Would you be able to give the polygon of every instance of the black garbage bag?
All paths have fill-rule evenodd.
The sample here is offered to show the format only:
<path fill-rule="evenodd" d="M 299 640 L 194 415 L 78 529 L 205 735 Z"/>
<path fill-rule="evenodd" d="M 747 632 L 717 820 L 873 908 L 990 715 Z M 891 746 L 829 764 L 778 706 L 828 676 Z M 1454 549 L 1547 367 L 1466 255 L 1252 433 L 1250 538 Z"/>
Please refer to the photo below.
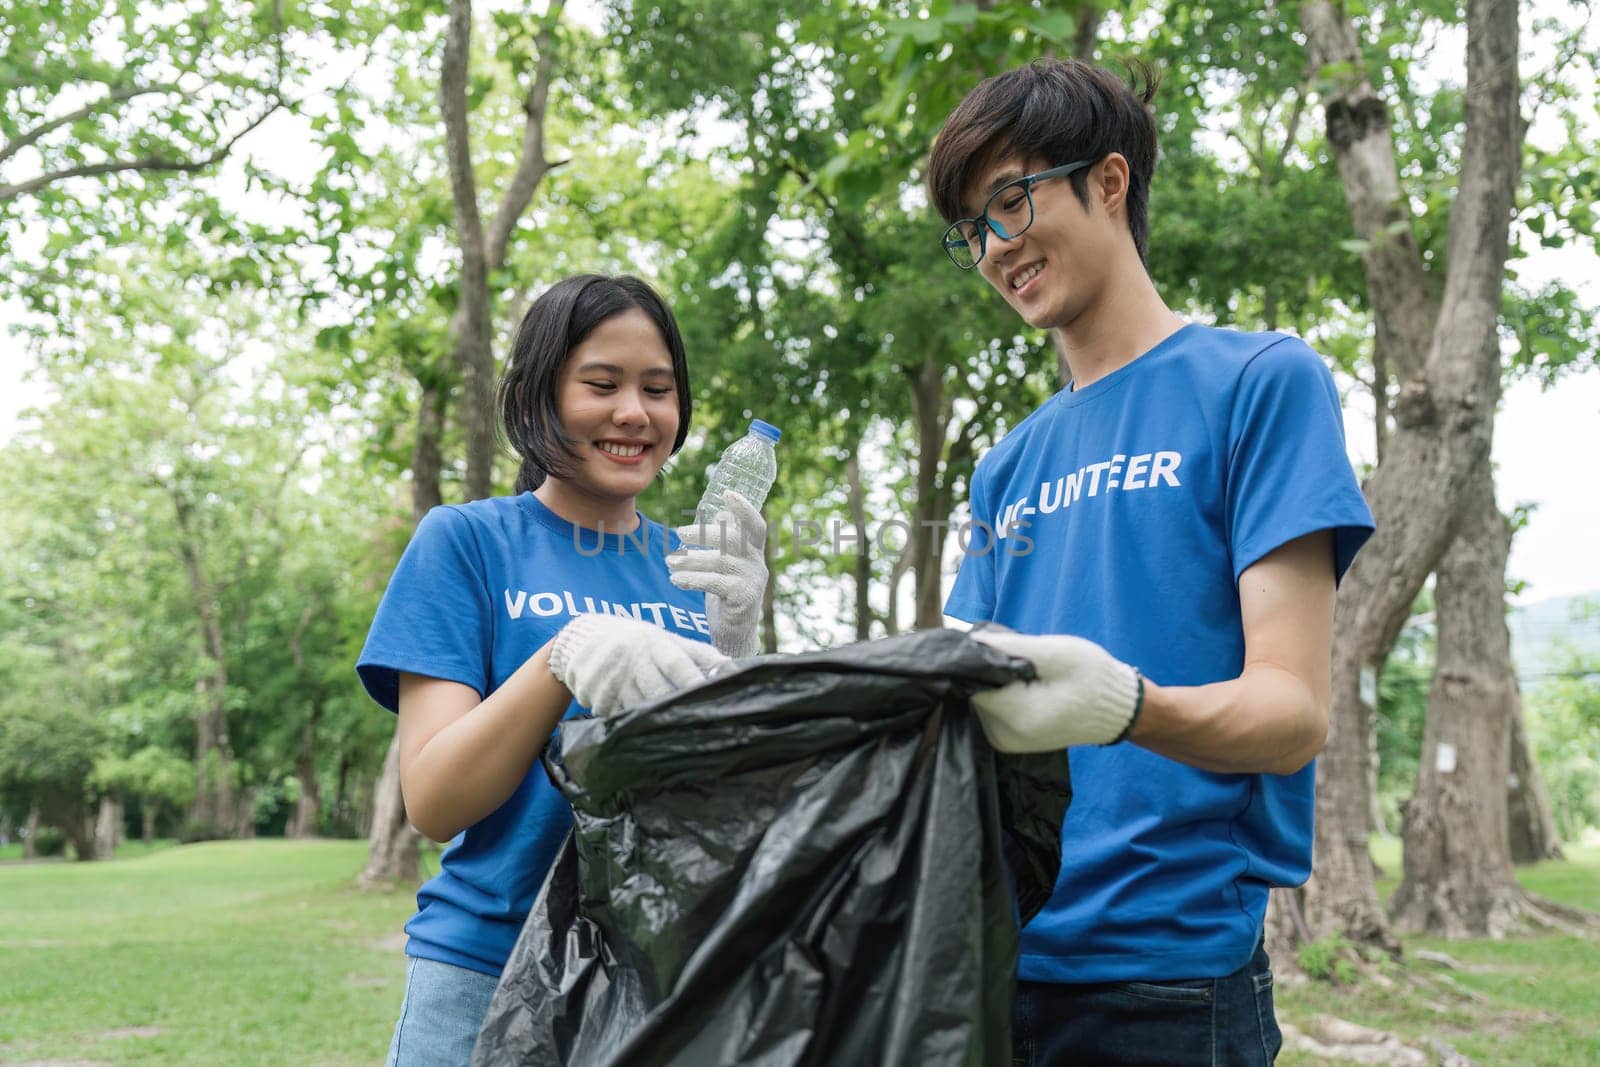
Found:
<path fill-rule="evenodd" d="M 1027 675 L 1032 667 L 954 631 L 929 631 L 817 653 L 757 659 L 730 674 L 611 719 L 568 720 L 546 754 L 546 770 L 575 808 L 575 826 L 517 942 L 483 1024 L 473 1058 L 474 1065 L 916 1065 L 1008 1063 L 1018 927 L 1048 899 L 1060 864 L 1060 824 L 1070 796 L 1066 755 L 997 756 L 967 706 L 972 691 Z"/>

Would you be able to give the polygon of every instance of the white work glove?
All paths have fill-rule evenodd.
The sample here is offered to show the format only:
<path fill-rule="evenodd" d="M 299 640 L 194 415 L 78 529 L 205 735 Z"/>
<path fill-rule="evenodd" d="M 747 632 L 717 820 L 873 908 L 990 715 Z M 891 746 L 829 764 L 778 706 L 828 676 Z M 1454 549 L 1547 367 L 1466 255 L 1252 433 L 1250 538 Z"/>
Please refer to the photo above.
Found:
<path fill-rule="evenodd" d="M 740 494 L 729 490 L 724 496 L 724 507 L 712 521 L 679 527 L 675 531 L 685 547 L 667 556 L 670 581 L 681 589 L 703 591 L 706 595 L 707 615 L 713 643 L 719 651 L 736 658 L 754 655 L 759 651 L 758 629 L 768 575 L 763 553 L 767 529 L 759 510 Z"/>
<path fill-rule="evenodd" d="M 1033 681 L 1015 681 L 1001 687 L 976 693 L 971 699 L 989 743 L 998 751 L 1012 753 L 1056 751 L 1075 745 L 1105 745 L 1119 740 L 1131 729 L 1143 700 L 1143 682 L 1135 668 L 1116 659 L 1094 642 L 1070 635 L 1027 635 L 1001 631 L 974 630 L 969 636 L 1015 657 L 1031 661 L 1038 677 Z"/>
<path fill-rule="evenodd" d="M 608 716 L 705 679 L 714 667 L 728 659 L 706 643 L 686 639 L 649 623 L 613 615 L 583 614 L 566 624 L 553 641 L 549 658 L 551 673 L 569 689 L 577 701 L 598 716 Z"/>

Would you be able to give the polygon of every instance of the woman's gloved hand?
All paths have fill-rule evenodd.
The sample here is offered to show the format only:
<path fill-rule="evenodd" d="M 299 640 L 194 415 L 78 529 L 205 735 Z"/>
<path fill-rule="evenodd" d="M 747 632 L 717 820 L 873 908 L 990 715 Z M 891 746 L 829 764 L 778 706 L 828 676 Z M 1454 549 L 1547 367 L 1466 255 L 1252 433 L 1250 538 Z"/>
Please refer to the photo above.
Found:
<path fill-rule="evenodd" d="M 598 716 L 608 716 L 705 679 L 713 668 L 728 658 L 706 643 L 686 639 L 649 623 L 613 615 L 582 614 L 565 625 L 552 642 L 549 658 L 551 673 L 569 689 L 577 701 Z"/>
<path fill-rule="evenodd" d="M 763 553 L 768 529 L 758 509 L 739 493 L 728 491 L 724 497 L 724 507 L 710 523 L 685 525 L 674 530 L 685 547 L 667 556 L 670 580 L 679 588 L 706 593 L 707 613 L 713 643 L 718 650 L 734 658 L 755 655 L 760 647 L 758 631 L 768 575 Z"/>

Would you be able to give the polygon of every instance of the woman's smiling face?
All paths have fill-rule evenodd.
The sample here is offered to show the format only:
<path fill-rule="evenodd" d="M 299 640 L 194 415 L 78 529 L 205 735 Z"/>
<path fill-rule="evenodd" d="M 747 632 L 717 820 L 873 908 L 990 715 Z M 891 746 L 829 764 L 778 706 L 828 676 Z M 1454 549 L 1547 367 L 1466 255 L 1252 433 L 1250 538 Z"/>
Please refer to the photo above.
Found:
<path fill-rule="evenodd" d="M 559 514 L 582 525 L 594 526 L 603 520 L 609 529 L 632 528 L 636 496 L 647 488 L 671 454 L 680 423 L 679 402 L 671 355 L 659 329 L 643 310 L 636 307 L 603 321 L 572 351 L 560 373 L 557 408 L 563 430 L 572 441 L 574 462 L 567 478 L 549 478 L 538 495 Z"/>

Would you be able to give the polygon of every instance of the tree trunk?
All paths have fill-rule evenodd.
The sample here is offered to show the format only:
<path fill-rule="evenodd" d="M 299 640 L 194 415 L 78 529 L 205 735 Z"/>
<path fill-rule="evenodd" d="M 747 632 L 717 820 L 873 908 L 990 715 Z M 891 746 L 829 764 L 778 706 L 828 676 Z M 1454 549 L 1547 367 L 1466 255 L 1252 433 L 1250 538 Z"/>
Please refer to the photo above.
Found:
<path fill-rule="evenodd" d="M 913 556 L 915 629 L 934 629 L 943 627 L 942 588 L 942 553 L 948 528 L 949 508 L 944 504 L 939 475 L 943 464 L 948 420 L 948 403 L 943 386 L 943 365 L 929 356 L 912 376 L 912 394 L 918 442 L 917 473 L 917 499 L 913 510 L 915 526 L 909 533 L 915 545 Z"/>
<path fill-rule="evenodd" d="M 490 345 L 490 306 L 484 236 L 471 158 L 467 110 L 472 14 L 471 0 L 450 0 L 448 30 L 441 65 L 441 106 L 446 134 L 446 152 L 457 236 L 462 258 L 456 309 L 450 324 L 454 346 L 452 361 L 461 370 L 463 385 L 462 426 L 466 442 L 467 463 L 465 491 L 468 500 L 490 496 L 493 449 L 493 357 Z"/>
<path fill-rule="evenodd" d="M 253 839 L 257 836 L 255 803 L 257 789 L 251 785 L 242 791 L 238 801 L 232 836 L 244 840 Z"/>
<path fill-rule="evenodd" d="M 412 885 L 422 880 L 421 853 L 422 835 L 411 828 L 405 817 L 405 796 L 400 790 L 400 733 L 397 729 L 384 758 L 384 769 L 373 792 L 373 822 L 366 838 L 366 864 L 357 880 L 363 888 L 376 885 Z"/>
<path fill-rule="evenodd" d="M 944 386 L 945 367 L 930 356 L 913 372 L 909 372 L 918 443 L 917 466 L 917 496 L 913 510 L 914 526 L 909 532 L 907 559 L 914 575 L 915 629 L 930 629 L 943 627 L 943 549 L 948 540 L 953 502 L 952 486 L 959 476 L 970 474 L 977 432 L 981 429 L 984 404 L 981 397 L 977 411 L 951 436 L 953 403 Z M 891 597 L 898 588 L 897 584 L 891 586 Z"/>
<path fill-rule="evenodd" d="M 96 841 L 96 816 L 88 810 L 82 802 L 74 802 L 69 806 L 65 806 L 48 821 L 61 828 L 78 861 L 91 861 L 97 858 Z"/>
<path fill-rule="evenodd" d="M 1387 828 L 1384 822 L 1379 795 L 1380 753 L 1378 743 L 1378 715 L 1375 701 L 1367 710 L 1367 729 L 1368 755 L 1366 769 L 1366 788 L 1368 803 L 1368 833 L 1386 833 Z M 1382 873 L 1375 870 L 1375 874 Z"/>
<path fill-rule="evenodd" d="M 236 819 L 236 801 L 233 785 L 233 767 L 227 734 L 226 707 L 219 686 L 226 686 L 226 669 L 218 662 L 217 671 L 210 677 L 198 679 L 197 687 L 203 707 L 197 720 L 196 747 L 196 790 L 189 817 L 188 837 L 192 840 L 210 840 L 228 836 Z"/>
<path fill-rule="evenodd" d="M 886 584 L 888 593 L 885 611 L 881 617 L 887 636 L 896 636 L 900 633 L 899 612 L 899 595 L 906 575 L 911 568 L 915 558 L 917 546 L 914 538 L 908 536 L 902 549 L 896 557 L 892 566 Z"/>
<path fill-rule="evenodd" d="M 378 805 L 379 792 L 375 781 L 370 788 L 364 789 L 355 795 L 351 805 L 351 815 L 357 836 L 371 838 L 374 825 L 373 814 Z"/>
<path fill-rule="evenodd" d="M 1093 0 L 1086 0 L 1078 4 L 1074 14 L 1075 26 L 1075 57 L 1086 62 L 1094 62 L 1097 34 L 1102 16 L 1101 5 Z"/>
<path fill-rule="evenodd" d="M 298 788 L 297 808 L 286 829 L 286 836 L 293 838 L 309 838 L 317 835 L 320 801 L 316 772 L 316 732 L 322 714 L 323 698 L 321 683 L 313 682 L 308 717 L 303 725 L 295 772 Z M 310 624 L 323 608 L 318 598 L 314 596 L 308 599 L 290 639 L 293 664 L 297 672 L 303 672 L 305 667 L 303 648 L 304 637 Z"/>
<path fill-rule="evenodd" d="M 916 609 L 915 628 L 919 630 L 942 628 L 944 624 L 942 580 L 943 551 L 949 537 L 950 511 L 948 493 L 940 491 L 928 504 L 917 503 L 918 527 L 917 535 L 922 546 L 920 552 L 921 564 L 916 571 Z"/>
<path fill-rule="evenodd" d="M 865 493 L 860 471 L 859 452 L 861 443 L 858 439 L 847 461 L 846 472 L 851 516 L 856 538 L 856 554 L 853 567 L 854 593 L 855 639 L 860 642 L 870 639 L 873 614 L 870 602 L 870 588 L 872 576 L 872 561 L 868 532 Z"/>
<path fill-rule="evenodd" d="M 1273 971 L 1280 976 L 1292 973 L 1301 973 L 1297 946 L 1311 940 L 1301 909 L 1301 893 L 1293 889 L 1275 889 L 1270 892 L 1269 902 L 1264 924 L 1264 946 L 1271 960 Z"/>
<path fill-rule="evenodd" d="M 1519 167 L 1523 127 L 1517 112 L 1518 10 L 1510 0 L 1471 0 L 1468 7 L 1466 125 L 1459 190 L 1449 220 L 1448 269 L 1438 316 L 1433 316 L 1421 372 L 1403 385 L 1385 458 L 1365 487 L 1378 530 L 1343 580 L 1336 615 L 1329 738 L 1319 768 L 1315 839 L 1316 867 L 1304 895 L 1307 926 L 1314 936 L 1335 933 L 1394 952 L 1399 950 L 1377 896 L 1367 844 L 1368 708 L 1363 697 L 1363 673 L 1375 678 L 1393 646 L 1411 603 L 1450 543 L 1478 467 L 1486 462 L 1500 372 L 1497 327 L 1511 209 Z M 1352 72 L 1326 99 L 1328 131 L 1358 230 L 1373 243 L 1366 263 L 1380 346 L 1391 355 L 1403 349 L 1433 297 L 1428 278 L 1408 265 L 1416 250 L 1408 235 L 1389 233 L 1391 223 L 1404 219 L 1404 198 L 1384 184 L 1395 173 L 1386 110 L 1366 81 L 1358 52 Z M 1325 3 L 1308 3 L 1301 11 L 1314 70 L 1339 61 L 1342 42 L 1355 49 L 1348 16 Z M 1388 150 L 1387 165 L 1371 164 L 1378 149 Z"/>
<path fill-rule="evenodd" d="M 494 361 L 491 345 L 489 275 L 502 267 L 513 231 L 546 172 L 561 164 L 548 161 L 544 154 L 545 118 L 554 62 L 554 35 L 566 0 L 551 0 L 534 41 L 539 55 L 523 105 L 525 120 L 521 156 L 495 217 L 485 232 L 477 204 L 476 181 L 472 166 L 467 110 L 472 12 L 471 0 L 451 0 L 440 77 L 440 103 L 446 131 L 446 154 L 457 235 L 463 258 L 457 310 L 451 321 L 455 367 L 460 370 L 464 387 L 462 423 L 467 441 L 466 500 L 482 499 L 492 493 L 494 441 L 493 381 Z M 368 862 L 359 878 L 361 885 L 419 881 L 419 836 L 405 817 L 396 739 L 391 742 L 373 799 Z M 425 381 L 412 468 L 414 522 L 440 503 L 442 407 L 447 391 Z"/>
<path fill-rule="evenodd" d="M 369 857 L 357 881 L 363 886 L 400 883 L 409 884 L 420 882 L 420 836 L 406 820 L 399 773 L 398 736 L 390 744 L 368 813 L 374 815 L 366 832 L 369 840 Z M 419 407 L 412 461 L 412 502 L 413 526 L 442 501 L 441 486 L 444 389 L 426 381 Z"/>
<path fill-rule="evenodd" d="M 320 807 L 320 799 L 315 762 L 315 733 L 321 705 L 315 708 L 311 719 L 304 727 L 301 746 L 296 765 L 296 777 L 299 787 L 299 794 L 294 815 L 290 824 L 288 836 L 295 838 L 312 838 L 318 835 Z"/>
<path fill-rule="evenodd" d="M 155 839 L 155 831 L 157 814 L 156 807 L 157 802 L 152 799 L 146 799 L 141 808 L 141 840 L 146 845 L 152 845 Z"/>
<path fill-rule="evenodd" d="M 518 165 L 498 210 L 486 232 L 477 202 L 477 184 L 472 164 L 468 115 L 472 14 L 472 0 L 451 0 L 440 74 L 440 101 L 446 136 L 446 154 L 458 244 L 463 254 L 457 305 L 449 330 L 454 341 L 453 364 L 460 369 L 463 384 L 462 425 L 466 442 L 465 499 L 483 499 L 492 493 L 495 442 L 494 397 L 495 362 L 491 342 L 491 309 L 490 274 L 502 267 L 512 233 L 545 174 L 555 166 L 544 157 L 545 116 L 554 58 L 554 29 L 560 19 L 565 0 L 551 0 L 535 43 L 538 54 L 533 79 L 523 103 L 525 127 Z"/>
<path fill-rule="evenodd" d="M 1510 754 L 1510 775 L 1507 780 L 1507 817 L 1511 861 L 1516 865 L 1563 857 L 1550 800 L 1527 736 L 1526 721 L 1519 700 L 1511 725 Z"/>
<path fill-rule="evenodd" d="M 193 839 L 212 839 L 228 835 L 236 818 L 231 747 L 229 742 L 226 697 L 229 680 L 227 648 L 221 619 L 218 590 L 206 576 L 199 533 L 195 530 L 192 505 L 176 487 L 169 487 L 179 538 L 176 546 L 187 576 L 199 627 L 202 646 L 210 662 L 210 672 L 197 679 L 196 686 L 200 697 L 196 736 L 196 790 L 190 813 L 188 834 Z"/>
<path fill-rule="evenodd" d="M 95 859 L 109 859 L 113 858 L 121 837 L 122 805 L 110 796 L 102 796 L 99 802 L 94 829 L 93 853 Z"/>
<path fill-rule="evenodd" d="M 1373 356 L 1373 372 L 1372 393 L 1374 400 L 1374 419 L 1376 463 L 1382 463 L 1386 450 L 1388 434 L 1389 412 L 1389 402 L 1388 398 L 1390 378 L 1386 352 L 1375 346 Z"/>
<path fill-rule="evenodd" d="M 422 394 L 419 403 L 411 464 L 412 480 L 412 518 L 414 527 L 433 508 L 442 504 L 441 482 L 443 467 L 442 439 L 444 432 L 444 408 L 448 388 L 432 381 L 424 381 Z"/>
<path fill-rule="evenodd" d="M 26 860 L 37 858 L 37 835 L 41 822 L 40 812 L 38 806 L 31 806 L 25 819 L 22 858 Z"/>
<path fill-rule="evenodd" d="M 763 596 L 761 622 L 761 652 L 769 654 L 778 652 L 778 638 L 776 620 L 777 570 L 774 564 L 775 537 L 768 537 L 763 545 L 763 557 L 767 572 Z"/>
<path fill-rule="evenodd" d="M 420 881 L 420 836 L 407 822 L 399 782 L 399 743 L 397 731 L 387 753 L 379 786 L 374 799 L 374 809 L 368 860 L 358 879 L 363 888 L 386 884 L 413 884 Z"/>
<path fill-rule="evenodd" d="M 333 808 L 336 813 L 343 813 L 349 803 L 349 792 L 347 788 L 353 761 L 353 752 L 342 748 L 339 753 L 338 765 L 335 781 L 335 794 L 333 802 Z"/>
<path fill-rule="evenodd" d="M 372 819 L 367 831 L 370 852 L 358 880 L 360 885 L 413 884 L 420 881 L 420 836 L 406 820 L 399 771 L 397 733 L 388 749 L 369 810 Z M 440 481 L 442 466 L 443 390 L 425 381 L 419 411 L 412 460 L 412 502 L 413 526 L 442 501 Z"/>
<path fill-rule="evenodd" d="M 1522 895 L 1510 867 L 1505 786 L 1510 767 L 1509 743 L 1513 710 L 1520 707 L 1510 666 L 1509 636 L 1504 617 L 1504 574 L 1511 541 L 1510 527 L 1495 505 L 1491 469 L 1486 462 L 1479 467 L 1461 529 L 1438 568 L 1436 590 L 1437 664 L 1430 696 L 1420 765 L 1414 792 L 1406 806 L 1404 824 L 1404 876 L 1391 901 L 1391 914 L 1402 929 L 1450 937 L 1488 936 L 1498 938 L 1516 926 L 1517 903 Z"/>
<path fill-rule="evenodd" d="M 1486 462 L 1473 491 L 1463 530 L 1440 566 L 1438 588 L 1439 658 L 1430 703 L 1417 789 L 1406 810 L 1405 877 L 1390 904 L 1397 923 L 1405 929 L 1447 937 L 1502 937 L 1530 926 L 1572 932 L 1600 928 L 1600 916 L 1533 896 L 1516 882 L 1511 865 L 1505 791 L 1511 765 L 1511 736 L 1523 712 L 1511 665 L 1504 605 L 1504 574 L 1511 538 L 1510 526 L 1494 505 L 1492 470 Z"/>

